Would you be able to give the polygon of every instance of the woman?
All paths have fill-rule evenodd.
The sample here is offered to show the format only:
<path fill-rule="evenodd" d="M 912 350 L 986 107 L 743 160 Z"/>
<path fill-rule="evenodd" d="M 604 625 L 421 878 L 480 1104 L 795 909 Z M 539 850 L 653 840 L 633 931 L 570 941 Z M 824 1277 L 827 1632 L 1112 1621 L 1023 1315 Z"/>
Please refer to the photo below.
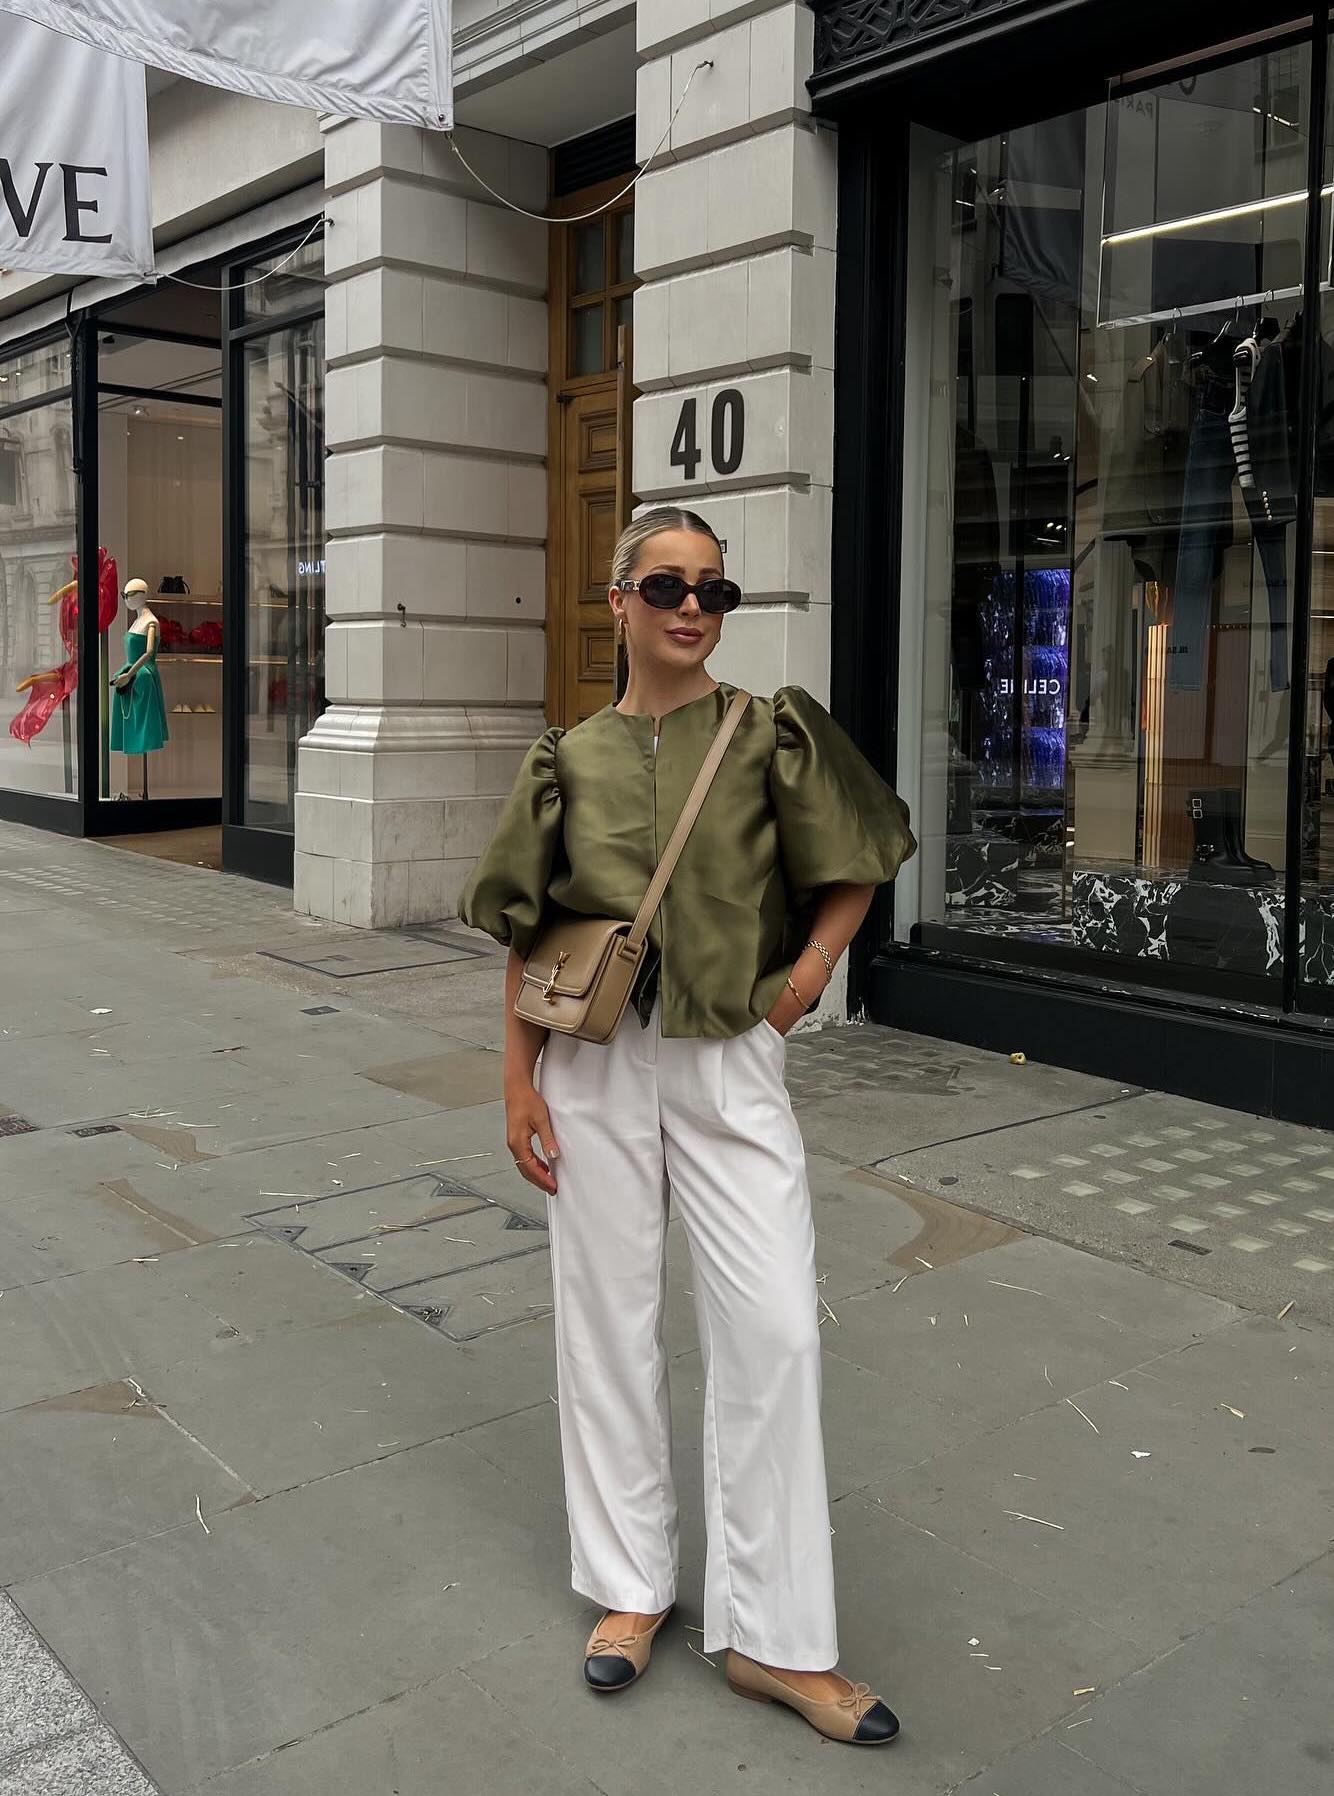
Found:
<path fill-rule="evenodd" d="M 689 511 L 658 509 L 634 521 L 615 548 L 609 602 L 630 662 L 625 696 L 570 730 L 548 729 L 528 754 L 493 838 L 459 904 L 462 918 L 507 945 L 505 1087 L 508 1145 L 524 1178 L 546 1194 L 553 1264 L 560 1426 L 575 1589 L 606 1610 L 585 1649 L 585 1682 L 604 1693 L 637 1680 L 677 1593 L 677 1533 L 663 1321 L 668 1187 L 688 1238 L 705 1379 L 704 1458 L 708 1531 L 703 1650 L 728 1652 L 727 1682 L 740 1695 L 787 1703 L 830 1739 L 886 1744 L 899 1727 L 885 1703 L 838 1674 L 831 1547 L 820 1417 L 821 1369 L 811 1212 L 802 1141 L 784 1088 L 784 1036 L 819 996 L 882 883 L 914 849 L 905 809 L 825 711 L 798 687 L 747 706 L 656 915 L 646 970 L 613 1040 L 604 1045 L 542 1030 L 513 1014 L 523 966 L 546 908 L 604 917 L 633 916 L 735 689 L 712 679 L 705 665 L 742 593 L 724 577 L 722 547 L 707 523 Z"/>

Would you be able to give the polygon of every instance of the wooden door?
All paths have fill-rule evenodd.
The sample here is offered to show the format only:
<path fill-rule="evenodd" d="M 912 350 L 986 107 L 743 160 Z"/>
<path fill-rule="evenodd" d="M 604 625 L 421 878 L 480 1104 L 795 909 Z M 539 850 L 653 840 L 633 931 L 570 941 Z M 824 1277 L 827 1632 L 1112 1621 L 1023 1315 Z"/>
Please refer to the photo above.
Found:
<path fill-rule="evenodd" d="M 629 196 L 595 218 L 553 223 L 551 230 L 551 390 L 546 713 L 548 722 L 571 727 L 611 701 L 615 671 L 614 637 L 607 595 L 612 547 L 633 506 L 629 468 L 629 331 L 633 289 L 633 203 Z M 625 183 L 614 181 L 563 200 L 559 209 L 577 215 L 605 205 Z"/>
<path fill-rule="evenodd" d="M 559 672 L 559 711 L 548 710 L 548 718 L 569 727 L 594 713 L 610 700 L 614 673 L 614 638 L 607 597 L 611 555 L 619 527 L 617 511 L 617 393 L 614 385 L 609 392 L 580 392 L 562 406 L 562 487 L 561 626 L 558 636 L 548 641 L 549 655 L 564 660 Z"/>

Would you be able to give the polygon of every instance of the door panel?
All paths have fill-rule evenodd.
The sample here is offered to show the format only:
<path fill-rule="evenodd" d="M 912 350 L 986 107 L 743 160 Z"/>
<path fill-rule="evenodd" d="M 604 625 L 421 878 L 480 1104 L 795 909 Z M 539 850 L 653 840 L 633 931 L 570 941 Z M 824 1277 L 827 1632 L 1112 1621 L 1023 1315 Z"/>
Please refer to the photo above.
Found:
<path fill-rule="evenodd" d="M 623 201 L 624 180 L 568 197 L 563 203 L 570 214 L 586 213 L 613 201 L 610 213 L 551 226 L 551 399 L 547 635 L 547 720 L 568 728 L 604 707 L 614 696 L 615 646 L 607 593 L 614 542 L 633 505 L 628 462 L 627 387 L 618 364 L 629 337 L 620 321 L 633 293 L 633 210 Z"/>
<path fill-rule="evenodd" d="M 565 660 L 564 694 L 567 726 L 587 718 L 611 700 L 614 669 L 613 627 L 607 596 L 611 557 L 617 533 L 616 494 L 616 409 L 614 388 L 607 392 L 581 393 L 566 405 L 565 505 L 564 536 L 566 545 L 565 588 L 567 615 L 562 648 Z"/>
<path fill-rule="evenodd" d="M 597 395 L 604 403 L 582 417 L 578 455 L 578 473 L 582 474 L 596 470 L 615 470 L 617 446 L 616 425 L 617 421 L 613 387 L 611 407 L 607 409 L 605 393 Z"/>

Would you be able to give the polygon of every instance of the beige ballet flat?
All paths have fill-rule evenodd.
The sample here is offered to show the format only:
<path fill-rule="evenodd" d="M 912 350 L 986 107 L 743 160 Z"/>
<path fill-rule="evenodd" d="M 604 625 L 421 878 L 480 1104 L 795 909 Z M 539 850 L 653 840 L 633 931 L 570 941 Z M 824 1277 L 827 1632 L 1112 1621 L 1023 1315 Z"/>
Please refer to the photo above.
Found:
<path fill-rule="evenodd" d="M 818 1733 L 838 1742 L 871 1745 L 888 1744 L 898 1735 L 900 1725 L 897 1716 L 863 1683 L 853 1684 L 843 1679 L 847 1692 L 837 1699 L 820 1701 L 809 1698 L 753 1660 L 729 1649 L 726 1670 L 728 1686 L 737 1694 L 759 1702 L 778 1701 L 797 1711 Z"/>
<path fill-rule="evenodd" d="M 590 1688 L 600 1693 L 608 1693 L 625 1688 L 638 1679 L 648 1667 L 654 1637 L 672 1611 L 668 1608 L 642 1633 L 614 1636 L 602 1631 L 607 1617 L 606 1612 L 587 1643 L 584 1664 L 585 1681 Z"/>

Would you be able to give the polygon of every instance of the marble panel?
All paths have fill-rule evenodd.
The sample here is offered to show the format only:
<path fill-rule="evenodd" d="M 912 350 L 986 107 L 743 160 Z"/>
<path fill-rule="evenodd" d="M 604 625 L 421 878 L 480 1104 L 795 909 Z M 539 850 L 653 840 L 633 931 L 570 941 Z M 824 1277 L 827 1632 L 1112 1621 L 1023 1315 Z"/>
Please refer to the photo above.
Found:
<path fill-rule="evenodd" d="M 1283 948 L 1284 894 L 1277 880 L 1254 886 L 1234 886 L 1191 879 L 1185 872 L 1153 875 L 1084 869 L 1073 875 L 1073 927 L 1076 946 L 1123 957 L 1167 961 L 1265 977 L 1281 972 Z"/>
<path fill-rule="evenodd" d="M 999 835 L 950 836 L 946 844 L 946 905 L 951 909 L 970 907 L 1004 909 L 1012 907 L 1018 898 L 1021 853 L 1017 844 Z"/>

